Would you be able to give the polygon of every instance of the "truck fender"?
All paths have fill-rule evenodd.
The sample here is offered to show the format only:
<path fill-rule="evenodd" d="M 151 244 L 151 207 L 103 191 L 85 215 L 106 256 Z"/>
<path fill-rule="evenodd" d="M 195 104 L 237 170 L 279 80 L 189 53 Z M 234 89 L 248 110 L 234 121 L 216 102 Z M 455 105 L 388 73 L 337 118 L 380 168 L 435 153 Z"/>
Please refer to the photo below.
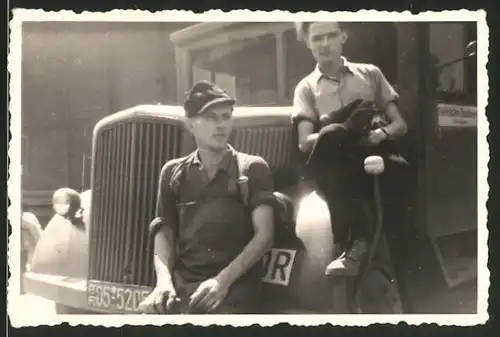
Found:
<path fill-rule="evenodd" d="M 310 311 L 314 312 L 331 310 L 332 304 L 332 297 L 328 295 L 331 291 L 331 282 L 325 274 L 325 268 L 332 259 L 333 255 L 333 240 L 329 210 L 325 201 L 315 191 L 310 191 L 294 198 L 295 218 L 295 227 L 296 241 L 289 240 L 274 244 L 272 254 L 266 258 L 264 284 L 264 291 L 267 299 L 272 299 L 269 303 L 276 303 L 278 312 L 290 312 L 294 310 Z"/>
<path fill-rule="evenodd" d="M 29 270 L 30 266 L 31 259 L 34 251 L 42 232 L 42 228 L 40 223 L 34 213 L 28 212 L 23 212 L 21 219 L 21 237 L 23 258 L 22 259 L 24 269 Z"/>
<path fill-rule="evenodd" d="M 72 221 L 55 214 L 49 222 L 41 234 L 34 250 L 31 260 L 31 271 L 36 273 L 81 278 L 86 278 L 88 274 L 88 248 L 90 220 L 91 191 L 88 190 L 80 194 L 83 215 L 81 219 Z"/>

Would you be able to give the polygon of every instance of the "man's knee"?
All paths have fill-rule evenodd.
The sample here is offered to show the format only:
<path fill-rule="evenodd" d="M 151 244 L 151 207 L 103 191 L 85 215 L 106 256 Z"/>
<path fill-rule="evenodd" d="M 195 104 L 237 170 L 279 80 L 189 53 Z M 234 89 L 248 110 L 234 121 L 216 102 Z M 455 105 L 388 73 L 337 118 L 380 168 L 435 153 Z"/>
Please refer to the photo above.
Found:
<path fill-rule="evenodd" d="M 322 128 L 321 129 L 318 134 L 318 139 L 324 138 L 327 137 L 331 138 L 336 137 L 346 137 L 344 136 L 348 134 L 348 132 L 345 127 L 341 124 L 335 123 L 336 124 L 331 124 Z"/>

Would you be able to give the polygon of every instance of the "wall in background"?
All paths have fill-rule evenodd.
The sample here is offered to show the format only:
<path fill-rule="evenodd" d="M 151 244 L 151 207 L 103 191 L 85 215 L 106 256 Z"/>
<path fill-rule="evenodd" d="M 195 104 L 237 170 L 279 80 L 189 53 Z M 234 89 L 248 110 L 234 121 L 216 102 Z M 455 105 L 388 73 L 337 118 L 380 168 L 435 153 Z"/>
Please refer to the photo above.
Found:
<path fill-rule="evenodd" d="M 24 210 L 35 210 L 41 207 L 46 207 L 54 190 L 64 185 L 78 190 L 90 188 L 90 163 L 92 134 L 95 123 L 106 115 L 140 104 L 174 104 L 176 97 L 176 78 L 174 50 L 169 38 L 169 33 L 189 25 L 184 23 L 106 23 L 74 22 L 34 22 L 23 24 L 22 55 L 22 182 Z"/>

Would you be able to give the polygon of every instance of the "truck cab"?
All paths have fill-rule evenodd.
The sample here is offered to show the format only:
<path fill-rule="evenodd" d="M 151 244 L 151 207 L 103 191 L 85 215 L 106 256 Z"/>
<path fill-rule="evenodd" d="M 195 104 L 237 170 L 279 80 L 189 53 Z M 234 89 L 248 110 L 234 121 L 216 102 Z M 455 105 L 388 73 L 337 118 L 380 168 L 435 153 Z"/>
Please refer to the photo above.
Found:
<path fill-rule="evenodd" d="M 392 211 L 385 218 L 385 234 L 378 253 L 379 268 L 369 275 L 371 286 L 363 290 L 363 313 L 431 313 L 476 312 L 473 293 L 470 307 L 454 290 L 464 286 L 467 299 L 476 281 L 477 221 L 476 182 L 477 101 L 467 95 L 467 101 L 455 101 L 450 98 L 459 89 L 470 92 L 476 68 L 465 65 L 473 56 L 455 64 L 452 72 L 433 65 L 432 48 L 451 34 L 442 32 L 448 28 L 457 35 L 455 51 L 436 57 L 442 62 L 464 57 L 467 43 L 473 40 L 474 25 L 463 23 L 450 24 L 416 23 L 352 23 L 345 52 L 349 60 L 377 64 L 401 96 L 400 109 L 411 129 L 400 144 L 409 155 L 410 166 L 399 173 L 397 186 L 387 201 Z M 307 49 L 295 39 L 293 25 L 288 22 L 215 22 L 196 24 L 170 35 L 175 47 L 178 101 L 182 102 L 185 92 L 198 79 L 207 79 L 215 82 L 239 99 L 235 112 L 235 130 L 230 142 L 237 150 L 261 156 L 267 161 L 274 175 L 276 188 L 294 200 L 294 240 L 275 246 L 264 259 L 265 271 L 263 280 L 276 306 L 265 310 L 276 313 L 303 313 L 350 312 L 345 302 L 346 284 L 324 276 L 324 267 L 332 259 L 333 245 L 328 207 L 301 176 L 301 166 L 291 114 L 294 85 L 313 68 L 314 63 Z M 153 218 L 159 170 L 166 161 L 186 154 L 194 149 L 193 139 L 183 128 L 183 112 L 181 106 L 141 105 L 109 115 L 94 127 L 91 190 L 79 195 L 74 193 L 62 194 L 62 203 L 77 202 L 80 213 L 79 217 L 55 214 L 38 240 L 23 280 L 26 291 L 56 301 L 60 312 L 136 313 L 140 302 L 151 290 L 155 283 L 153 264 L 153 241 L 147 232 L 148 224 Z M 466 72 L 468 77 L 457 85 L 457 78 Z"/>

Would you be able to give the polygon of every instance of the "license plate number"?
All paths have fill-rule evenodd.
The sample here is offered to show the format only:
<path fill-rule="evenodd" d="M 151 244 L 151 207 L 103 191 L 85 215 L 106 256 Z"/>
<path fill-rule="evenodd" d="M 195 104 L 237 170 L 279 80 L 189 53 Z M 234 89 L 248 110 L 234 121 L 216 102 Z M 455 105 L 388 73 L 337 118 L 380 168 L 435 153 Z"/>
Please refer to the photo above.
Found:
<path fill-rule="evenodd" d="M 149 288 L 141 286 L 117 284 L 91 280 L 88 282 L 87 291 L 87 303 L 90 308 L 94 308 L 100 311 L 105 311 L 111 313 L 128 313 L 133 314 L 140 313 L 139 309 L 139 305 L 149 294 L 153 290 Z"/>

